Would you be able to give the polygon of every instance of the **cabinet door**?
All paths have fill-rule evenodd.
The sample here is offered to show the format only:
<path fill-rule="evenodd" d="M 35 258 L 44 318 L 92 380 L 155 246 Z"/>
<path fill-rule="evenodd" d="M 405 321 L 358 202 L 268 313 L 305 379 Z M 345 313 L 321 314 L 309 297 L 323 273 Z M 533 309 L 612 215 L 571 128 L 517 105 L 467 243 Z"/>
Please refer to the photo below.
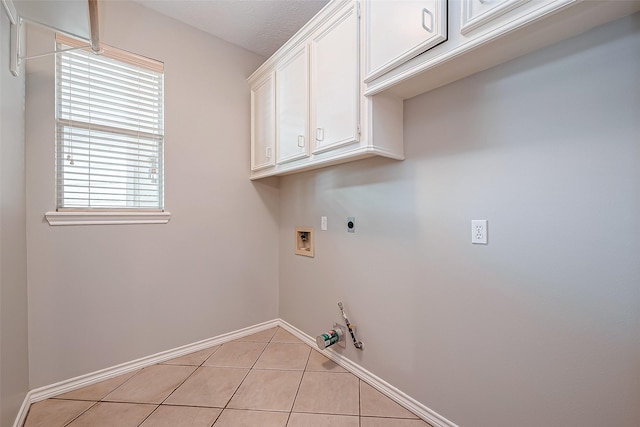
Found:
<path fill-rule="evenodd" d="M 347 9 L 339 14 L 311 37 L 311 82 L 312 136 L 315 140 L 313 150 L 314 154 L 358 141 L 360 87 L 359 74 L 359 20 L 356 3 L 352 3 Z"/>
<path fill-rule="evenodd" d="M 277 163 L 279 164 L 303 158 L 308 156 L 308 75 L 308 58 L 306 44 L 300 49 L 292 54 L 276 71 L 276 117 Z"/>
<path fill-rule="evenodd" d="M 480 0 L 462 0 L 461 5 L 461 16 L 462 16 L 460 33 L 465 35 L 474 30 L 494 21 L 501 16 L 512 10 L 517 8 L 531 0 L 496 0 L 492 1 Z"/>
<path fill-rule="evenodd" d="M 447 0 L 441 0 L 371 0 L 366 3 L 367 57 L 365 82 L 371 81 L 412 58 L 439 44 L 447 39 Z"/>
<path fill-rule="evenodd" d="M 266 168 L 275 165 L 275 155 L 274 151 L 275 145 L 275 104 L 274 81 L 273 73 L 270 73 L 267 77 L 256 84 L 251 90 L 251 108 L 252 112 L 251 117 L 251 162 L 252 170 L 257 170 Z"/>

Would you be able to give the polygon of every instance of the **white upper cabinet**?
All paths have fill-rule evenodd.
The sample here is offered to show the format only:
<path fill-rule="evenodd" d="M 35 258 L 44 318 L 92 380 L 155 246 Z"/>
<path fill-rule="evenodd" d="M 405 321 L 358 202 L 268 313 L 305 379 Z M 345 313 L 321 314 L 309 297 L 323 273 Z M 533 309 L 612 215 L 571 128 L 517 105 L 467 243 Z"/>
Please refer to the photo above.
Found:
<path fill-rule="evenodd" d="M 251 89 L 251 138 L 252 142 L 251 149 L 251 167 L 252 171 L 260 170 L 275 165 L 275 123 L 274 119 L 275 105 L 274 80 L 273 72 L 270 72 Z"/>
<path fill-rule="evenodd" d="M 522 0 L 332 0 L 248 78 L 251 91 L 251 179 L 295 173 L 375 156 L 404 160 L 403 133 L 403 100 L 439 87 L 601 24 L 640 10 L 640 1 Z"/>
<path fill-rule="evenodd" d="M 343 11 L 317 32 L 311 39 L 311 98 L 313 153 L 319 153 L 358 141 L 360 90 L 359 57 L 359 30 L 358 3 L 353 3 L 350 7 Z"/>
<path fill-rule="evenodd" d="M 276 117 L 277 163 L 280 164 L 307 157 L 309 152 L 308 118 L 309 114 L 308 57 L 306 44 L 303 45 L 287 58 L 276 68 Z"/>
<path fill-rule="evenodd" d="M 363 97 L 363 56 L 361 46 L 362 29 L 359 2 L 351 0 L 333 0 L 250 76 L 248 81 L 252 91 L 252 120 L 253 126 L 251 179 L 294 173 L 374 156 L 380 156 L 400 160 L 404 159 L 402 127 L 402 100 L 396 97 L 384 95 L 372 97 Z M 269 98 L 271 75 L 275 75 L 275 102 Z M 272 130 L 269 120 L 275 130 L 275 145 L 270 143 Z M 269 105 L 273 105 L 273 115 L 268 112 Z M 274 159 L 267 156 L 274 153 Z"/>
<path fill-rule="evenodd" d="M 365 81 L 369 81 L 374 79 L 412 58 L 434 47 L 447 39 L 447 0 L 372 0 L 364 3 L 366 55 L 366 66 Z"/>
<path fill-rule="evenodd" d="M 449 0 L 447 12 L 441 15 L 437 12 L 444 9 L 445 5 L 434 0 L 421 2 L 417 1 L 363 0 L 365 35 L 367 50 L 364 96 L 371 96 L 383 93 L 405 99 L 418 95 L 481 71 L 617 18 L 640 10 L 640 1 L 526 0 Z M 421 26 L 429 27 L 431 14 L 436 22 L 447 17 L 446 41 L 426 49 L 422 47 L 413 49 L 419 42 L 418 32 Z M 419 3 L 430 4 L 419 18 L 414 18 L 420 11 Z M 439 30 L 434 26 L 434 33 Z"/>

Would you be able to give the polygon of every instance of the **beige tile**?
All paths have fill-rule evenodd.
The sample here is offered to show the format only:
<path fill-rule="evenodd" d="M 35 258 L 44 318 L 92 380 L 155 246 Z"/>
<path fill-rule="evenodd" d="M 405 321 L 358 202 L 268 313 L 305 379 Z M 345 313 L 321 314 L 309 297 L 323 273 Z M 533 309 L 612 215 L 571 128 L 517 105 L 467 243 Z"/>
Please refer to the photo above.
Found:
<path fill-rule="evenodd" d="M 272 339 L 271 338 L 271 342 L 278 342 L 297 343 L 301 343 L 302 341 L 287 331 L 282 328 L 278 327 L 276 332 Z"/>
<path fill-rule="evenodd" d="M 100 402 L 87 411 L 71 423 L 70 422 L 69 427 L 135 427 L 139 426 L 141 422 L 155 410 L 156 405 L 141 404 L 123 403 Z"/>
<path fill-rule="evenodd" d="M 122 385 L 106 396 L 103 400 L 108 401 L 140 403 L 161 403 L 190 375 L 195 371 L 196 367 L 190 366 L 158 365 L 153 365 L 142 370 Z"/>
<path fill-rule="evenodd" d="M 359 415 L 358 385 L 359 381 L 354 375 L 349 373 L 305 372 L 293 409 L 296 412 L 304 412 L 349 415 Z"/>
<path fill-rule="evenodd" d="M 361 427 L 429 427 L 431 425 L 421 420 L 400 419 L 396 418 L 383 418 L 361 417 Z"/>
<path fill-rule="evenodd" d="M 311 350 L 306 344 L 286 343 L 280 343 L 271 342 L 267 346 L 255 365 L 255 369 L 271 369 L 294 370 L 304 370 Z"/>
<path fill-rule="evenodd" d="M 355 416 L 335 415 L 321 414 L 291 413 L 287 427 L 359 427 L 359 417 Z"/>
<path fill-rule="evenodd" d="M 246 378 L 232 399 L 228 406 L 229 408 L 240 409 L 251 409 L 273 411 L 290 411 L 292 407 L 302 376 L 302 372 L 296 371 L 256 370 L 252 370 Z"/>
<path fill-rule="evenodd" d="M 48 399 L 31 405 L 25 422 L 24 427 L 60 427 L 65 425 L 91 407 L 96 402 L 65 400 Z"/>
<path fill-rule="evenodd" d="M 260 342 L 241 342 L 233 341 L 222 345 L 216 352 L 203 363 L 203 366 L 230 367 L 247 368 L 251 368 L 262 353 L 267 344 Z"/>
<path fill-rule="evenodd" d="M 178 406 L 170 406 L 162 405 L 154 411 L 152 415 L 143 422 L 140 427 L 210 427 L 219 415 L 222 409 Z"/>
<path fill-rule="evenodd" d="M 360 383 L 360 401 L 361 415 L 366 416 L 381 417 L 419 419 L 416 415 L 412 413 L 384 395 L 369 385 L 362 381 Z"/>
<path fill-rule="evenodd" d="M 310 355 L 309 360 L 305 369 L 307 371 L 319 371 L 324 372 L 328 371 L 333 372 L 347 372 L 346 370 L 338 365 L 334 362 L 329 359 L 319 352 L 314 350 Z"/>
<path fill-rule="evenodd" d="M 278 328 L 274 328 L 276 327 L 262 331 L 234 340 L 236 342 L 242 341 L 244 342 L 248 341 L 255 342 L 269 342 L 272 338 Z"/>
<path fill-rule="evenodd" d="M 214 346 L 199 351 L 193 352 L 183 356 L 168 360 L 169 361 L 162 362 L 163 364 L 182 365 L 195 366 L 199 366 L 217 350 L 221 346 Z"/>
<path fill-rule="evenodd" d="M 167 404 L 177 405 L 198 406 L 217 407 L 224 408 L 249 371 L 248 369 L 207 367 L 198 367 L 195 373 L 176 390 L 165 402 Z"/>
<path fill-rule="evenodd" d="M 214 427 L 253 427 L 257 426 L 264 427 L 285 427 L 287 423 L 288 413 L 284 412 L 275 412 L 259 411 L 241 410 L 225 409 L 214 425 Z"/>
<path fill-rule="evenodd" d="M 133 376 L 140 371 L 139 370 L 122 375 L 81 388 L 55 397 L 55 398 L 60 399 L 85 400 L 97 401 L 103 398 Z"/>

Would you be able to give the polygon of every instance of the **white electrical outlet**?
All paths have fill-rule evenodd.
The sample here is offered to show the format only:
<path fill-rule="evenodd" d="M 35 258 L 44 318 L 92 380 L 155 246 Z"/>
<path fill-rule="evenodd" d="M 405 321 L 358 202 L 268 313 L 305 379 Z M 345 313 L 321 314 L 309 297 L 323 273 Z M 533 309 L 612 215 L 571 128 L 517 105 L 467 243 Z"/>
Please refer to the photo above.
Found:
<path fill-rule="evenodd" d="M 471 244 L 488 244 L 488 237 L 487 220 L 472 220 L 472 237 Z"/>
<path fill-rule="evenodd" d="M 326 231 L 327 229 L 327 216 L 321 216 L 321 229 L 322 231 Z"/>

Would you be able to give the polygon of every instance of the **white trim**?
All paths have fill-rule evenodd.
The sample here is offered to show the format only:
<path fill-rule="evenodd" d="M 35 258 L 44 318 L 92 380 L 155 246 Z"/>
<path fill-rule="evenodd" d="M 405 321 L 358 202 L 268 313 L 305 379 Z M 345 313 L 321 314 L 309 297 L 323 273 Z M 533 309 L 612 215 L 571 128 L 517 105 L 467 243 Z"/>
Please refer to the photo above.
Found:
<path fill-rule="evenodd" d="M 277 165 L 273 168 L 256 171 L 256 170 L 251 171 L 250 180 L 254 180 L 270 176 L 279 176 L 332 166 L 357 160 L 372 157 L 376 155 L 396 160 L 405 160 L 405 155 L 374 145 L 358 145 L 357 142 L 353 144 L 356 148 L 346 151 L 339 151 L 333 154 L 329 149 L 318 158 L 308 157 L 304 159 L 306 162 L 299 163 L 293 162 L 285 164 Z M 351 144 L 347 144 L 343 147 L 347 147 Z"/>
<path fill-rule="evenodd" d="M 338 353 L 331 347 L 320 352 L 327 357 L 351 373 L 400 405 L 430 424 L 434 427 L 459 427 L 458 425 L 447 419 L 406 394 L 382 379 L 346 357 Z M 293 326 L 282 319 L 278 319 L 280 327 L 286 330 L 313 348 L 317 350 L 316 340 Z"/>
<path fill-rule="evenodd" d="M 14 422 L 13 427 L 22 427 L 26 419 L 31 403 L 34 403 L 31 398 L 33 392 L 29 391 L 26 395 L 21 406 Z"/>
<path fill-rule="evenodd" d="M 22 427 L 31 404 L 121 375 L 216 345 L 218 345 L 277 326 L 281 327 L 314 349 L 318 348 L 315 339 L 283 320 L 278 318 L 232 332 L 179 347 L 91 373 L 83 375 L 29 391 L 26 396 L 14 423 L 12 427 Z M 330 348 L 320 352 L 333 361 L 354 375 L 434 427 L 458 427 L 457 425 L 406 394 L 351 360 Z"/>
<path fill-rule="evenodd" d="M 460 33 L 465 35 L 506 13 L 517 8 L 530 1 L 531 0 L 504 0 L 485 11 L 474 16 L 472 16 L 471 7 L 470 3 L 475 0 L 464 0 L 462 3 L 461 20 Z"/>
<path fill-rule="evenodd" d="M 213 346 L 218 345 L 280 325 L 279 318 L 262 323 L 186 345 L 118 365 L 42 387 L 29 391 L 26 396 L 14 423 L 13 427 L 22 427 L 31 404 L 90 385 L 136 370 L 140 369 Z"/>
<path fill-rule="evenodd" d="M 9 19 L 11 23 L 12 24 L 16 25 L 18 22 L 19 17 L 16 10 L 12 0 L 2 0 L 2 3 Z"/>
<path fill-rule="evenodd" d="M 107 225 L 130 224 L 165 224 L 169 222 L 171 216 L 170 212 L 91 212 L 87 211 L 71 212 L 62 211 L 64 212 L 46 212 L 45 217 L 50 226 L 87 225 Z"/>

